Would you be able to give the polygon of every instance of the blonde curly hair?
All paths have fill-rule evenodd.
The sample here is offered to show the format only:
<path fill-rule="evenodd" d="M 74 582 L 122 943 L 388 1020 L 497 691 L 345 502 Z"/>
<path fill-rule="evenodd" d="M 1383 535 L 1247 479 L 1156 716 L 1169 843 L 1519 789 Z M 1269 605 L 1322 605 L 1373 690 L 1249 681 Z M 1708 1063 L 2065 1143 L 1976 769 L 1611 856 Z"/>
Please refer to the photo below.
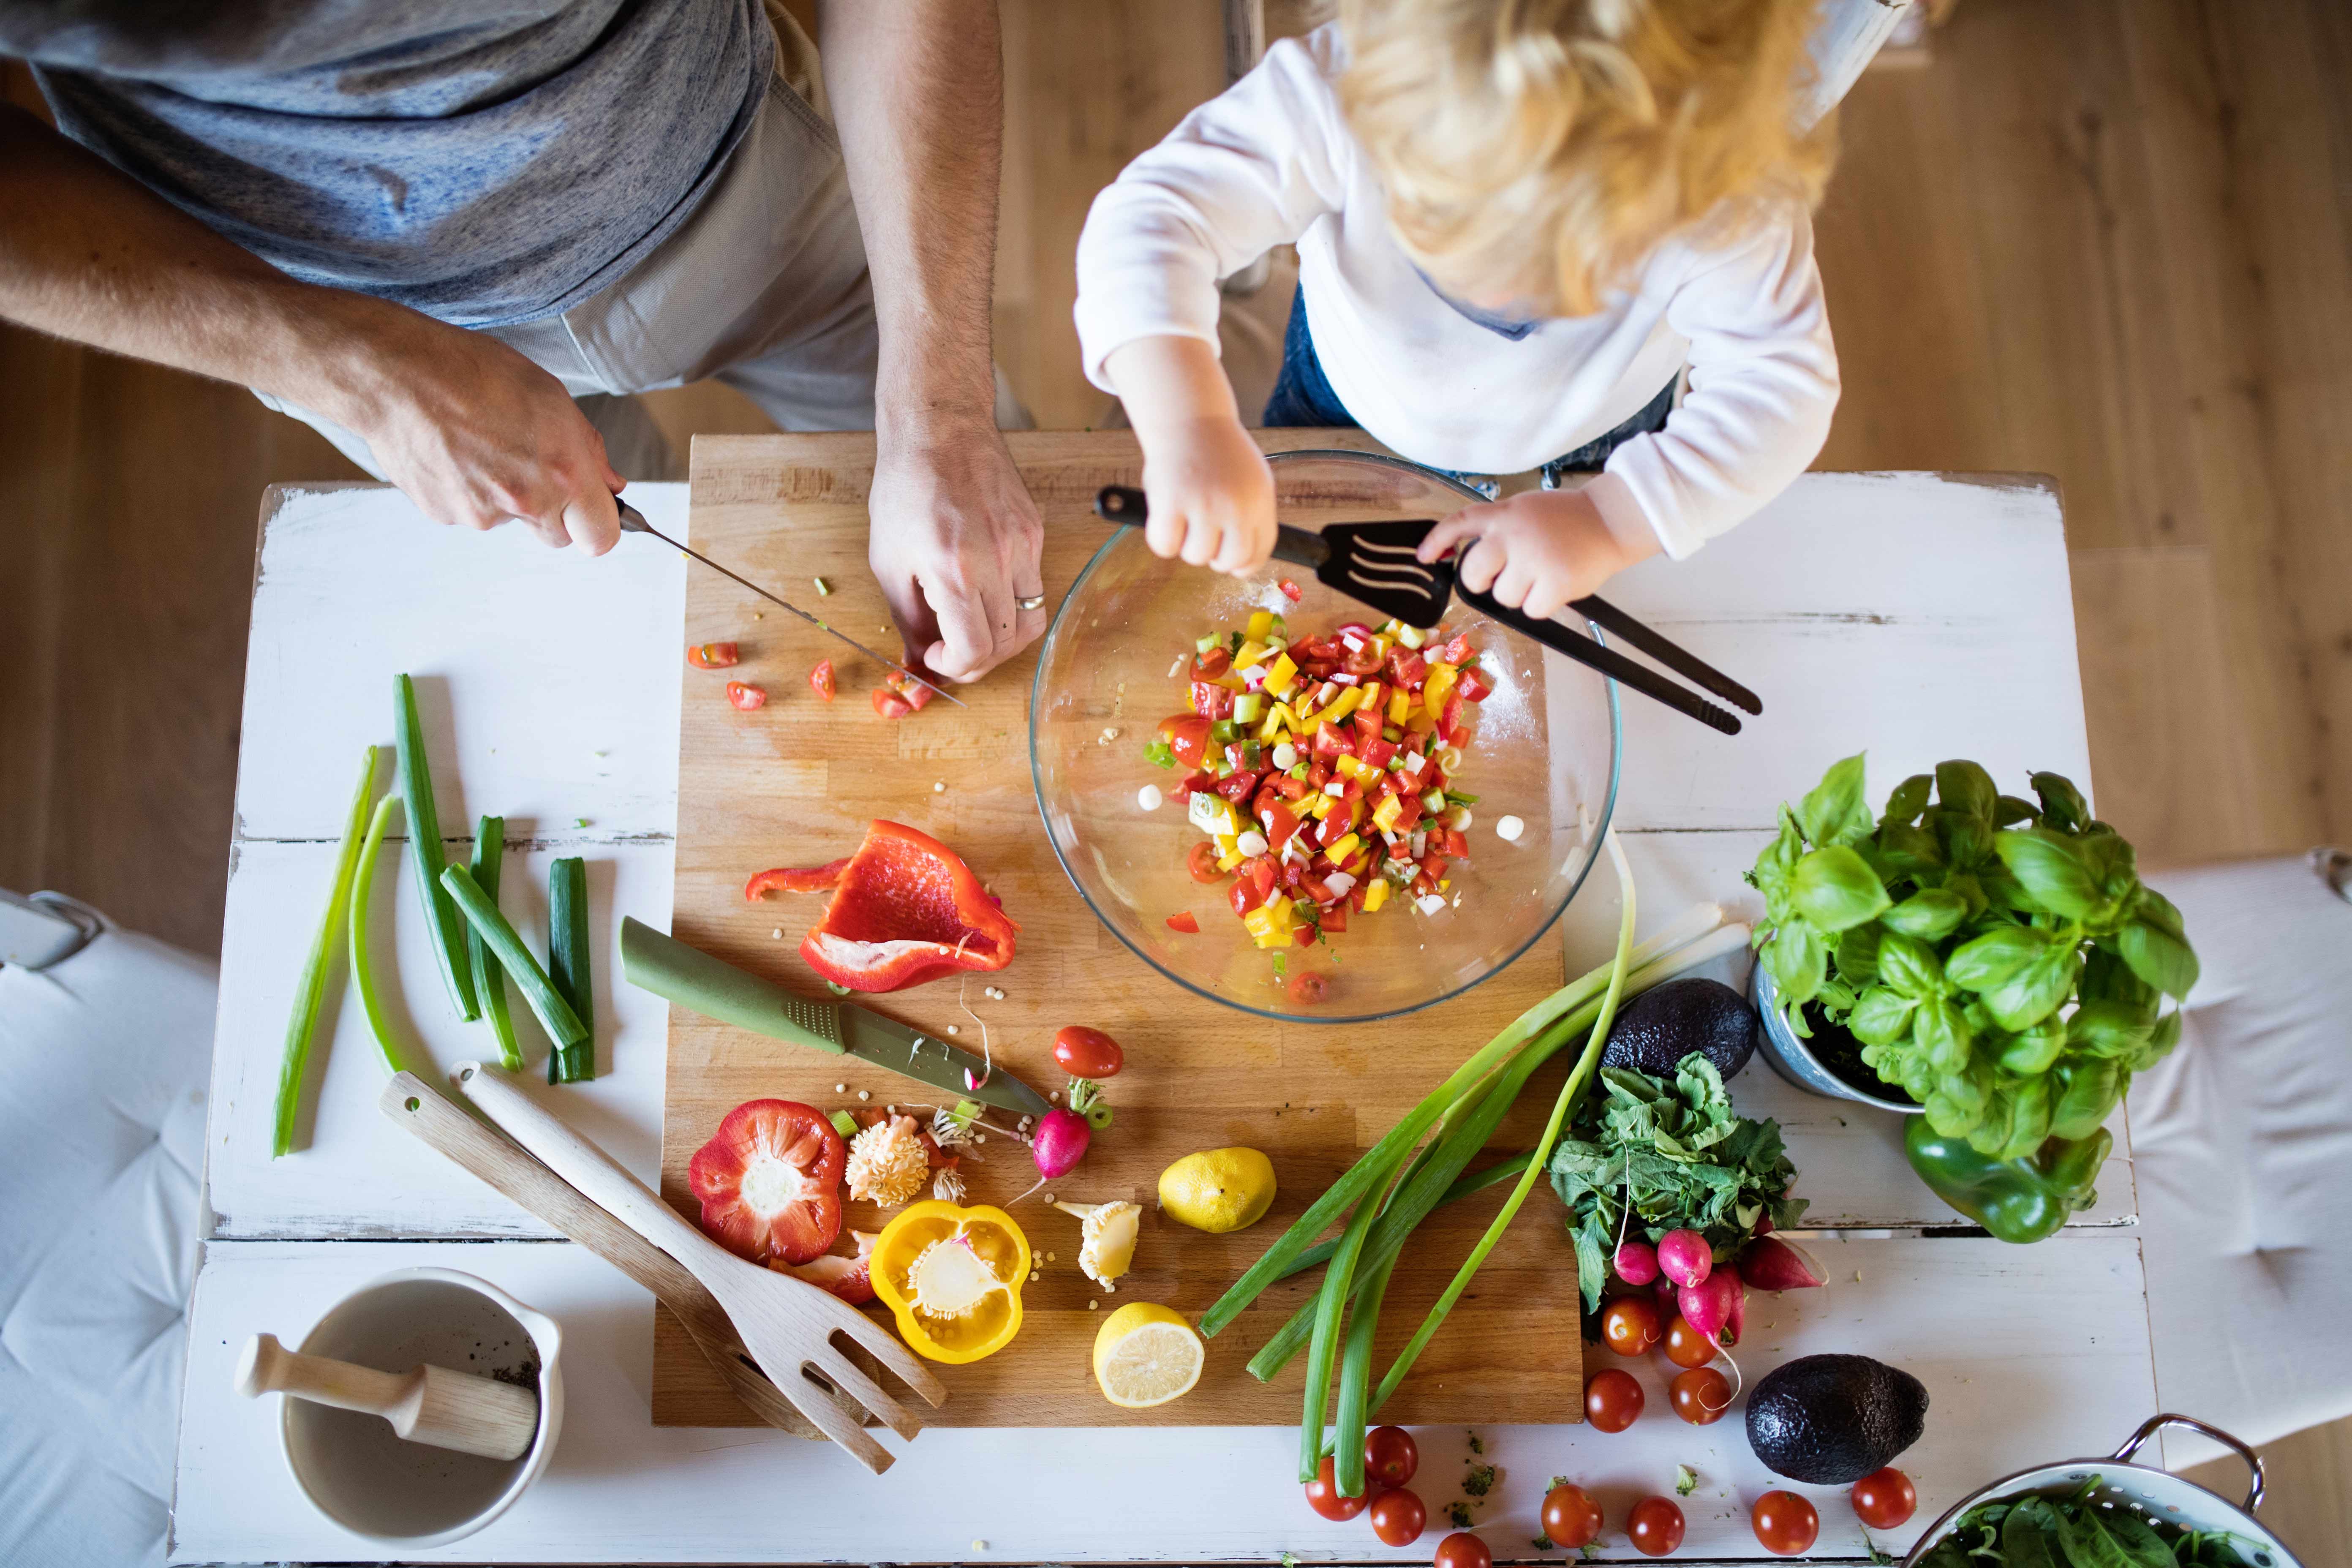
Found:
<path fill-rule="evenodd" d="M 1667 237 L 1710 237 L 1737 229 L 1780 203 L 1818 204 L 1833 161 L 1833 129 L 1828 120 L 1809 130 L 1795 123 L 1811 68 L 1805 46 L 1819 0 L 1340 0 L 1340 21 L 1349 57 L 1337 89 L 1347 122 L 1384 183 L 1391 224 L 1407 251 L 1442 289 L 1479 304 L 1508 303 L 1550 314 L 1590 314 Z"/>

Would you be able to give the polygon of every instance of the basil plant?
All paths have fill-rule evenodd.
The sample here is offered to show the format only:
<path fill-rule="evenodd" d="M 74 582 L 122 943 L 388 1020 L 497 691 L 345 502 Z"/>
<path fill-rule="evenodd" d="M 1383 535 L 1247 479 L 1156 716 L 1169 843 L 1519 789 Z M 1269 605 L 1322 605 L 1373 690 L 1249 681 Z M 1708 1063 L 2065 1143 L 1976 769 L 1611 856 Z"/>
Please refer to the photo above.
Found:
<path fill-rule="evenodd" d="M 1762 893 L 1768 912 L 1755 938 L 1791 1030 L 1809 1035 L 1801 1006 L 1811 1001 L 1860 1041 L 1863 1062 L 1920 1104 L 1933 1130 L 1997 1159 L 2025 1158 L 2050 1138 L 2085 1138 L 2100 1126 L 2128 1084 L 2177 1043 L 2180 1015 L 2161 1001 L 2185 997 L 2199 973 L 2178 909 L 2137 879 L 2132 846 L 2091 814 L 2076 786 L 2054 773 L 2031 775 L 2036 803 L 1999 793 L 1986 769 L 1970 761 L 1948 762 L 1896 785 L 1876 820 L 1864 802 L 1863 754 L 1839 761 L 1797 807 L 1780 806 L 1779 835 L 1747 878 Z"/>

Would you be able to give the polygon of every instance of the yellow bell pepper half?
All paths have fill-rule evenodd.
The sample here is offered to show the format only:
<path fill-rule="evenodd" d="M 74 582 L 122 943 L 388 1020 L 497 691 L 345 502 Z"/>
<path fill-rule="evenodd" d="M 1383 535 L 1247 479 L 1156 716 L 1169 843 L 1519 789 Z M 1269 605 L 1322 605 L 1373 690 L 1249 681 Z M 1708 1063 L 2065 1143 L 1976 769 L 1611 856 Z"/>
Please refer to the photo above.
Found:
<path fill-rule="evenodd" d="M 869 1269 L 877 1295 L 892 1311 L 900 1338 L 919 1355 L 937 1362 L 965 1364 L 996 1352 L 1015 1338 L 1023 1321 L 1022 1289 L 1031 1268 L 1032 1249 L 1018 1225 L 1002 1209 L 984 1205 L 967 1207 L 929 1199 L 908 1206 L 887 1225 L 877 1240 Z"/>

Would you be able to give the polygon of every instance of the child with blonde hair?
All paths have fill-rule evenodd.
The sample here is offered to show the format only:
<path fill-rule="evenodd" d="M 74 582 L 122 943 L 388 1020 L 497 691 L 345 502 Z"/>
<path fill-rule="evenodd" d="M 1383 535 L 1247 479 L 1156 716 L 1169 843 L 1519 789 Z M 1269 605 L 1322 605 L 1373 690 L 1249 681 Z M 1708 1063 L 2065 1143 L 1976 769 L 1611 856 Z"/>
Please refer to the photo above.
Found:
<path fill-rule="evenodd" d="M 1832 161 L 1827 130 L 1800 128 L 1813 0 L 1343 0 L 1337 22 L 1271 47 L 1259 67 L 1132 163 L 1095 201 L 1078 247 L 1076 322 L 1088 377 L 1121 398 L 1143 447 L 1153 550 L 1238 574 L 1264 563 L 1274 542 L 1274 483 L 1217 362 L 1218 281 L 1277 243 L 1297 243 L 1300 285 L 1266 425 L 1358 425 L 1403 456 L 1444 470 L 1502 475 L 1543 467 L 1547 488 L 1459 511 L 1429 536 L 1425 559 L 1462 545 L 1461 578 L 1506 605 L 1545 616 L 1651 553 L 1684 558 L 1765 504 L 1809 464 L 1825 440 L 1839 382 L 1809 223 Z M 1599 470 L 1582 489 L 1553 489 L 1567 473 Z"/>

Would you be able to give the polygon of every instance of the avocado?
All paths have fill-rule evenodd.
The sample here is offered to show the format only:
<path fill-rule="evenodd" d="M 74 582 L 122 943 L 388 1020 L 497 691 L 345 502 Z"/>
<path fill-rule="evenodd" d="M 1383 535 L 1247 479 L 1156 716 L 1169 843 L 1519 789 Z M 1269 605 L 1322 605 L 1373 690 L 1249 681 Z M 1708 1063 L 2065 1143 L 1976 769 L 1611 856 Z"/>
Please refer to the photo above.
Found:
<path fill-rule="evenodd" d="M 1793 1480 L 1814 1485 L 1848 1485 L 1885 1466 L 1921 1436 L 1929 1395 L 1918 1378 L 1862 1354 L 1823 1354 L 1804 1356 L 1776 1368 L 1749 1391 L 1746 1417 L 1748 1436 L 1755 1455 L 1769 1468 Z"/>
<path fill-rule="evenodd" d="M 1727 1081 L 1739 1072 L 1752 1055 L 1759 1021 L 1757 1012 L 1743 995 L 1719 981 L 1686 976 L 1666 982 L 1633 999 L 1620 1014 L 1606 1040 L 1601 1060 L 1601 1066 L 1631 1069 L 1671 1080 L 1680 1061 L 1695 1050 L 1704 1054 Z"/>

